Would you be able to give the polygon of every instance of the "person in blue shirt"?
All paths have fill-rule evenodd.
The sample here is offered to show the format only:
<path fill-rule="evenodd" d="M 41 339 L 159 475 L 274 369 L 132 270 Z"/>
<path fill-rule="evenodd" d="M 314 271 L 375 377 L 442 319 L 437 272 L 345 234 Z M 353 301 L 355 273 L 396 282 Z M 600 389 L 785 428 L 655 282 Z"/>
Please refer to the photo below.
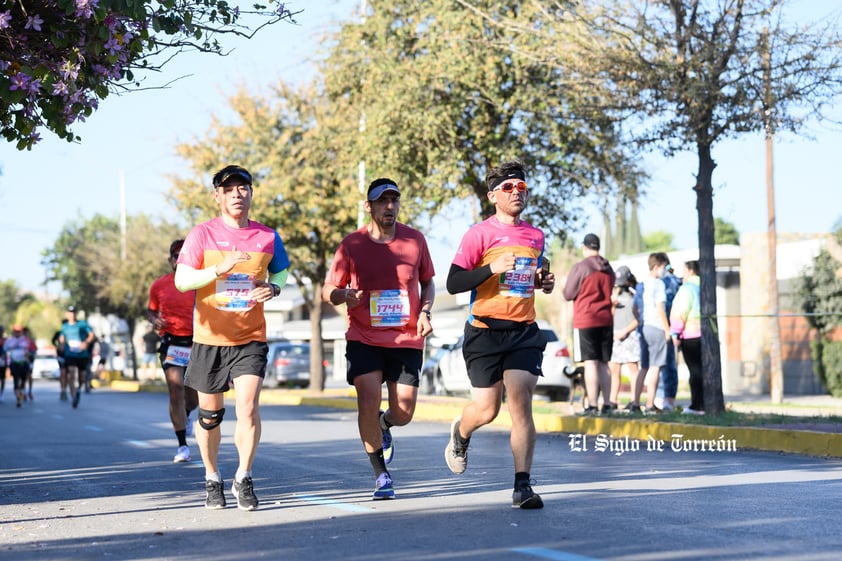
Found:
<path fill-rule="evenodd" d="M 68 386 L 72 400 L 72 405 L 74 409 L 78 407 L 82 391 L 84 390 L 86 373 L 90 366 L 91 358 L 91 350 L 95 341 L 94 331 L 85 320 L 77 320 L 77 309 L 71 305 L 66 310 L 66 316 L 67 322 L 63 324 L 61 329 L 60 344 L 64 347 L 65 364 L 68 374 Z"/>

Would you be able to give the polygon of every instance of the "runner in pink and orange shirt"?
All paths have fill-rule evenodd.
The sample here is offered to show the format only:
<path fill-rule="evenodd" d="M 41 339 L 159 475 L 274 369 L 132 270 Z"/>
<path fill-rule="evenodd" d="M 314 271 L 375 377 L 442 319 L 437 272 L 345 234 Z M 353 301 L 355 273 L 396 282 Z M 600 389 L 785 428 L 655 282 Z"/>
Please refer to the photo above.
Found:
<path fill-rule="evenodd" d="M 224 395 L 232 381 L 235 390 L 236 420 L 234 435 L 239 461 L 232 488 L 239 509 L 251 511 L 259 506 L 253 489 L 252 468 L 261 433 L 259 397 L 267 361 L 268 349 L 263 303 L 279 295 L 288 275 L 289 260 L 281 238 L 275 230 L 249 219 L 253 190 L 252 174 L 240 166 L 228 165 L 213 176 L 213 196 L 220 209 L 220 216 L 195 226 L 188 235 L 180 252 L 175 275 L 175 286 L 182 291 L 196 290 L 192 348 L 184 385 L 196 389 L 199 397 L 198 428 L 195 435 L 205 468 L 206 509 L 225 508 L 224 484 L 217 463 L 221 437 L 220 425 L 225 412 Z"/>
<path fill-rule="evenodd" d="M 489 199 L 494 205 L 496 214 L 466 231 L 452 263 L 447 280 L 447 289 L 452 294 L 471 291 L 470 315 L 465 327 L 462 350 L 473 391 L 472 400 L 452 422 L 450 439 L 445 449 L 445 460 L 452 473 L 461 474 L 467 469 L 469 439 L 475 431 L 493 421 L 500 412 L 504 388 L 512 424 L 510 441 L 515 467 L 512 507 L 526 509 L 543 508 L 542 498 L 531 488 L 530 472 L 536 437 L 532 408 L 532 398 L 541 368 L 546 341 L 535 322 L 534 293 L 537 288 L 548 294 L 554 289 L 555 277 L 544 264 L 544 236 L 542 231 L 521 220 L 520 216 L 526 207 L 529 192 L 521 162 L 511 161 L 489 170 L 485 178 Z"/>

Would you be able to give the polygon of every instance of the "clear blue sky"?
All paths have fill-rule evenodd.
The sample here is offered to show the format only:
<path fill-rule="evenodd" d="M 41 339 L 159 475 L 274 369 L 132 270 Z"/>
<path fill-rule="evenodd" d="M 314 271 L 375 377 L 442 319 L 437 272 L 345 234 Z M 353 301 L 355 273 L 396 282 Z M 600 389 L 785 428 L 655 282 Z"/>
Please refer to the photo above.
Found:
<path fill-rule="evenodd" d="M 317 34 L 331 21 L 352 18 L 359 0 L 300 1 L 287 3 L 293 9 L 304 8 L 296 26 L 280 24 L 263 30 L 253 41 L 237 41 L 234 52 L 225 58 L 194 54 L 177 58 L 161 76 L 152 76 L 149 81 L 159 84 L 182 75 L 193 74 L 165 89 L 108 97 L 89 121 L 75 130 L 82 138 L 81 144 L 70 144 L 48 135 L 30 152 L 18 152 L 12 145 L 0 143 L 0 210 L 0 252 L 6 260 L 0 279 L 12 279 L 25 289 L 38 290 L 45 273 L 40 263 L 42 250 L 51 246 L 65 223 L 97 212 L 118 217 L 120 209 L 120 172 L 124 173 L 128 214 L 169 212 L 163 194 L 168 190 L 167 175 L 178 173 L 182 163 L 173 153 L 174 145 L 202 136 L 209 126 L 211 114 L 224 115 L 227 109 L 225 97 L 243 83 L 261 92 L 277 80 L 296 82 L 313 74 L 309 60 L 317 46 Z M 786 136 L 775 142 L 775 179 L 778 232 L 826 232 L 842 215 L 842 208 L 835 202 L 842 185 L 838 157 L 842 133 L 811 124 L 809 129 L 817 140 Z M 764 232 L 767 224 L 764 139 L 759 135 L 717 145 L 713 155 L 718 164 L 713 176 L 715 188 L 714 214 L 735 224 L 741 233 Z M 654 155 L 646 160 L 652 179 L 640 213 L 642 231 L 664 230 L 674 234 L 678 249 L 696 246 L 695 193 L 691 190 L 697 165 L 692 153 L 668 160 Z M 450 237 L 435 235 L 432 242 L 438 276 L 446 275 L 453 249 L 462 235 L 461 229 Z M 803 17 L 823 15 L 842 7 L 842 0 L 800 0 Z M 592 222 L 573 238 L 581 238 L 587 230 L 600 231 L 601 222 L 594 207 Z M 53 296 L 58 287 L 50 285 Z"/>

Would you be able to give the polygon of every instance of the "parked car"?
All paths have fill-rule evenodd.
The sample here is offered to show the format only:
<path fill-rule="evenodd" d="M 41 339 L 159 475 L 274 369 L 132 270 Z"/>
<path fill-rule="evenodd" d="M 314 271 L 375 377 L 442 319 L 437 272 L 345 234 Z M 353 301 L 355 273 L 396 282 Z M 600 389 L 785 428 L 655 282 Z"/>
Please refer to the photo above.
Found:
<path fill-rule="evenodd" d="M 462 353 L 462 337 L 454 344 L 446 345 L 428 359 L 422 370 L 421 391 L 427 390 L 437 394 L 470 394 L 471 387 Z M 566 345 L 561 341 L 552 327 L 544 322 L 539 320 L 539 328 L 547 341 L 542 366 L 543 376 L 538 379 L 536 394 L 548 396 L 551 401 L 563 401 L 568 399 L 571 391 L 571 379 L 564 374 L 565 367 L 570 366 L 570 356 Z"/>
<path fill-rule="evenodd" d="M 46 352 L 38 351 L 36 354 L 33 364 L 33 378 L 56 379 L 60 379 L 60 374 L 59 365 L 55 354 Z"/>
<path fill-rule="evenodd" d="M 439 364 L 441 359 L 448 350 L 446 347 L 440 347 L 433 350 L 424 362 L 419 383 L 419 393 L 426 395 L 440 395 L 444 393 L 444 389 L 441 385 L 441 375 L 439 371 Z"/>
<path fill-rule="evenodd" d="M 269 343 L 268 361 L 263 384 L 265 386 L 282 386 L 307 388 L 310 383 L 310 343 L 297 343 L 286 341 Z"/>

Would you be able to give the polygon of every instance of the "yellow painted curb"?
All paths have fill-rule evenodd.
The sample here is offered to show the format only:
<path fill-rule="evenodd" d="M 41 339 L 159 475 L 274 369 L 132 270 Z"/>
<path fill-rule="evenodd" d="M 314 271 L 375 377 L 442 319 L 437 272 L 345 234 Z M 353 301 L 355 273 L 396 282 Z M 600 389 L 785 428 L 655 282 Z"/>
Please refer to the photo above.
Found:
<path fill-rule="evenodd" d="M 644 418 L 590 417 L 537 413 L 534 416 L 536 431 L 544 433 L 582 434 L 597 437 L 603 434 L 604 442 L 625 437 L 663 447 L 664 450 L 681 451 L 709 451 L 750 449 L 782 452 L 814 456 L 842 458 L 842 434 L 824 432 L 750 427 L 726 427 L 651 421 Z M 357 404 L 353 387 L 346 390 L 327 390 L 323 395 L 307 390 L 263 389 L 260 399 L 262 404 L 294 406 L 310 406 L 356 410 Z M 461 413 L 468 400 L 418 400 L 414 419 L 438 422 L 449 422 Z M 115 380 L 102 384 L 121 391 L 167 392 L 166 386 L 161 384 L 148 384 L 127 380 Z M 511 419 L 504 405 L 493 424 L 497 426 L 511 427 Z M 234 398 L 232 390 L 225 394 L 225 398 Z"/>

